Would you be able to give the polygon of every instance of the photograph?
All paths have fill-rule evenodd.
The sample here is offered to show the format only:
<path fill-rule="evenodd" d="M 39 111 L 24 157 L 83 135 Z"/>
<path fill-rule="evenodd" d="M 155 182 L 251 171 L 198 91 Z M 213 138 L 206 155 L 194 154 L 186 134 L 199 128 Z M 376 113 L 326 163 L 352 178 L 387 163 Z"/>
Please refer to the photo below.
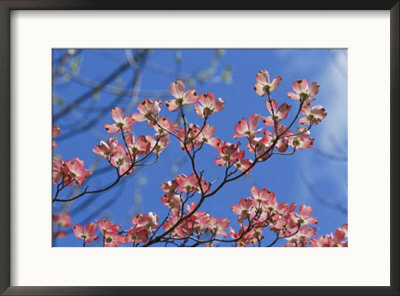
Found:
<path fill-rule="evenodd" d="M 48 144 L 52 149 L 51 196 L 52 214 L 47 218 L 52 221 L 51 247 L 162 247 L 347 247 L 352 244 L 348 231 L 348 48 L 279 48 L 251 49 L 211 48 L 207 49 L 179 48 L 52 48 L 52 128 Z"/>

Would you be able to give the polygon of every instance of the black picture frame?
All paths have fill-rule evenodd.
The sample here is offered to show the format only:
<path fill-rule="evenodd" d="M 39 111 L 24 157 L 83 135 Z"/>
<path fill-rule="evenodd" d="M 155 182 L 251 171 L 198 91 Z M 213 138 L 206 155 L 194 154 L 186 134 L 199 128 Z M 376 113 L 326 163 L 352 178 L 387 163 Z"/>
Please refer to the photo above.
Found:
<path fill-rule="evenodd" d="M 2 129 L 0 137 L 0 246 L 0 295 L 180 295 L 357 295 L 399 295 L 399 186 L 399 118 L 400 110 L 399 105 L 399 0 L 302 0 L 261 1 L 251 0 L 244 1 L 236 0 L 227 1 L 219 0 L 188 1 L 182 0 L 149 1 L 99 0 L 14 0 L 6 1 L 0 0 L 0 125 Z M 10 13 L 14 10 L 50 10 L 100 10 L 129 9 L 138 10 L 169 9 L 180 10 L 184 9 L 209 10 L 357 10 L 390 10 L 390 122 L 391 126 L 390 137 L 390 176 L 391 230 L 390 228 L 390 279 L 391 285 L 387 287 L 287 287 L 150 287 L 120 287 L 38 286 L 32 287 L 10 286 L 10 184 L 11 180 L 10 173 L 10 146 L 11 140 L 10 111 Z"/>

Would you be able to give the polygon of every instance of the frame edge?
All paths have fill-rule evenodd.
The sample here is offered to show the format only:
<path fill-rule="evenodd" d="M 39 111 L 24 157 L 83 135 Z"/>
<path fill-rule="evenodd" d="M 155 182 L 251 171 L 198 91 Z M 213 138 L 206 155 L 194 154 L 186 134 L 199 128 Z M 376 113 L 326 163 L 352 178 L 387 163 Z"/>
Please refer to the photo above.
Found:
<path fill-rule="evenodd" d="M 0 235 L 1 239 L 0 248 L 0 274 L 3 274 L 0 278 L 0 293 L 10 286 L 10 74 L 10 11 L 8 7 L 0 2 L 0 41 L 0 63 L 1 67 L 0 74 L 0 124 L 3 128 L 0 137 L 0 161 L 1 167 L 0 176 L 1 180 L 0 185 L 0 191 L 2 195 L 0 198 L 0 226 Z"/>
<path fill-rule="evenodd" d="M 390 142 L 390 163 L 390 212 L 391 218 L 390 240 L 391 238 L 390 246 L 391 250 L 390 255 L 391 268 L 390 273 L 390 285 L 396 295 L 400 295 L 399 286 L 399 239 L 400 235 L 399 226 L 399 217 L 398 213 L 399 207 L 399 188 L 400 188 L 398 180 L 399 176 L 400 160 L 398 151 L 400 146 L 399 139 L 399 128 L 400 124 L 399 115 L 400 110 L 399 97 L 400 96 L 399 89 L 400 72 L 399 67 L 399 35 L 400 37 L 399 26 L 400 2 L 399 1 L 390 9 Z"/>
<path fill-rule="evenodd" d="M 10 8 L 0 2 L 0 39 L 0 63 L 1 67 L 0 76 L 0 109 L 2 113 L 0 117 L 0 123 L 3 128 L 1 136 L 0 147 L 1 178 L 0 189 L 3 195 L 0 199 L 0 223 L 4 227 L 0 227 L 0 236 L 2 240 L 0 247 L 0 290 L 1 295 L 68 295 L 75 293 L 86 295 L 112 295 L 116 292 L 121 295 L 132 295 L 132 287 L 10 287 L 10 280 L 10 170 L 10 70 Z M 391 286 L 382 288 L 381 295 L 399 295 L 399 259 L 397 251 L 399 250 L 399 219 L 398 214 L 399 202 L 398 198 L 399 188 L 398 180 L 400 163 L 398 154 L 399 140 L 398 136 L 400 123 L 398 116 L 399 106 L 399 19 L 400 6 L 398 0 L 390 11 L 390 34 L 391 38 L 390 51 L 391 64 L 390 68 L 391 124 L 391 167 L 390 172 L 391 186 L 390 190 L 391 194 L 391 256 Z M 222 292 L 228 292 L 228 288 L 223 290 L 217 287 L 188 287 L 179 289 L 179 287 L 155 287 L 149 288 L 137 287 L 138 296 L 143 290 L 152 295 L 161 292 L 166 295 L 196 295 L 206 293 L 210 295 L 226 295 Z M 298 288 L 298 295 L 319 295 L 303 289 L 308 287 L 285 287 L 279 294 L 284 295 L 292 295 L 287 293 L 292 293 Z M 373 295 L 377 290 L 366 287 L 359 289 L 354 287 L 347 290 L 345 294 L 362 295 L 357 293 L 367 293 L 363 295 Z M 238 286 L 235 293 L 233 288 L 228 295 L 239 295 L 243 290 Z M 337 290 L 333 288 L 330 292 L 325 288 L 326 295 L 336 295 Z M 272 294 L 276 293 L 276 287 L 270 287 Z M 318 287 L 315 291 L 323 292 Z M 261 295 L 257 292 L 252 295 Z"/>

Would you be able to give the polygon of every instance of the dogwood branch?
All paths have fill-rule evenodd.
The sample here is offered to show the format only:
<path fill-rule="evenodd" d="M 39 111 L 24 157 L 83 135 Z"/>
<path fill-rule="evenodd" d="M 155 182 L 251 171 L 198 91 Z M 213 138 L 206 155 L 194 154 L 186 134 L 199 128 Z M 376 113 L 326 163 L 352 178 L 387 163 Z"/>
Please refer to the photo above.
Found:
<path fill-rule="evenodd" d="M 88 190 L 89 186 L 88 186 L 79 194 L 67 199 L 60 199 L 57 197 L 59 193 L 59 191 L 57 191 L 55 198 L 54 197 L 53 202 L 69 202 L 77 199 L 87 194 L 93 194 L 103 192 L 108 190 L 112 188 L 119 183 L 120 180 L 125 176 L 129 174 L 129 171 L 133 169 L 136 165 L 148 158 L 155 150 L 156 149 L 158 144 L 162 137 L 163 136 L 160 136 L 150 151 L 145 156 L 138 160 L 132 163 L 126 171 L 122 174 L 119 173 L 119 169 L 117 167 L 116 170 L 117 174 L 117 178 L 109 185 L 103 188 L 95 190 Z M 65 188 L 65 186 L 60 190 L 60 191 Z M 158 160 L 158 155 L 157 158 Z"/>

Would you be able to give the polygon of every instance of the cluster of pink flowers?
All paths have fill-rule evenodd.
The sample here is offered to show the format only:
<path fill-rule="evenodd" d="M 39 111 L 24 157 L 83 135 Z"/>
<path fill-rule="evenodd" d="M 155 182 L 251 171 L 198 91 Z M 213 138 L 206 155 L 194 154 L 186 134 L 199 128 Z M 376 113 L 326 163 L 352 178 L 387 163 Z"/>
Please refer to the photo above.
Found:
<path fill-rule="evenodd" d="M 348 241 L 346 240 L 348 237 L 348 223 L 344 224 L 335 231 L 334 234 L 326 235 L 319 236 L 318 238 L 309 240 L 312 247 L 347 247 L 348 245 Z"/>
<path fill-rule="evenodd" d="M 298 121 L 302 124 L 308 125 L 313 124 L 317 125 L 319 123 L 326 117 L 327 113 L 325 109 L 321 105 L 317 105 L 313 107 L 311 106 L 311 102 L 315 100 L 315 96 L 319 91 L 320 86 L 315 82 L 313 82 L 309 85 L 308 81 L 304 78 L 298 81 L 292 83 L 293 92 L 289 92 L 288 96 L 294 100 L 299 100 L 303 102 L 303 106 L 300 112 L 306 116 L 302 118 Z"/>
<path fill-rule="evenodd" d="M 122 109 L 119 107 L 114 107 L 111 112 L 111 116 L 115 123 L 103 125 L 108 133 L 113 134 L 121 132 L 124 144 L 119 143 L 116 137 L 110 137 L 107 142 L 101 141 L 93 150 L 93 152 L 103 157 L 109 161 L 110 165 L 119 169 L 119 174 L 125 176 L 132 173 L 135 167 L 135 163 L 139 156 L 147 155 L 151 153 L 158 155 L 168 146 L 169 135 L 159 132 L 156 127 L 156 123 L 159 119 L 159 113 L 161 108 L 161 104 L 160 100 L 153 101 L 149 99 L 145 99 L 138 107 L 139 113 L 134 113 L 128 116 L 124 116 Z M 156 135 L 157 139 L 150 135 L 141 135 L 136 139 L 131 132 L 134 124 L 143 121 L 147 121 L 149 126 L 153 126 L 157 131 Z M 163 118 L 159 120 L 165 125 L 170 126 L 168 119 Z"/>
<path fill-rule="evenodd" d="M 261 244 L 267 228 L 277 236 L 272 245 L 282 239 L 286 239 L 286 246 L 294 247 L 315 246 L 327 247 L 338 246 L 347 246 L 347 223 L 336 230 L 334 234 L 316 237 L 317 228 L 309 226 L 317 224 L 318 219 L 312 216 L 313 207 L 302 204 L 296 212 L 297 203 L 278 203 L 274 193 L 265 188 L 250 187 L 251 196 L 240 199 L 239 203 L 232 206 L 232 212 L 238 216 L 239 229 L 228 228 L 231 222 L 226 218 L 219 218 L 199 209 L 205 200 L 215 194 L 226 184 L 250 172 L 257 163 L 265 161 L 275 154 L 291 155 L 298 150 L 312 147 L 314 140 L 310 135 L 310 127 L 319 124 L 328 114 L 321 105 L 311 106 L 319 90 L 319 85 L 315 82 L 310 83 L 304 78 L 292 84 L 293 91 L 288 93 L 288 97 L 299 102 L 299 108 L 291 123 L 283 125 L 293 107 L 285 103 L 278 104 L 277 100 L 270 96 L 279 86 L 283 77 L 279 76 L 271 80 L 268 71 L 262 70 L 257 74 L 254 89 L 257 95 L 265 98 L 266 115 L 254 113 L 247 118 L 241 118 L 234 127 L 233 139 L 244 138 L 247 144 L 241 147 L 241 142 L 231 143 L 215 136 L 216 128 L 208 123 L 209 117 L 225 108 L 225 101 L 221 98 L 217 98 L 210 92 L 198 94 L 194 89 L 186 90 L 183 81 L 172 82 L 169 86 L 172 98 L 164 103 L 170 112 L 180 112 L 180 121 L 174 122 L 160 114 L 163 105 L 160 99 L 153 100 L 148 97 L 138 104 L 136 113 L 127 116 L 120 107 L 115 107 L 110 111 L 114 123 L 104 124 L 107 133 L 114 135 L 93 148 L 93 152 L 107 160 L 109 164 L 117 170 L 119 179 L 134 172 L 136 165 L 152 154 L 158 159 L 160 154 L 170 143 L 170 138 L 175 138 L 190 159 L 193 171 L 187 175 L 180 173 L 172 180 L 162 183 L 161 188 L 164 194 L 161 198 L 161 203 L 168 207 L 168 214 L 160 223 L 158 214 L 151 212 L 147 214 L 140 213 L 132 219 L 132 224 L 126 230 L 104 218 L 88 223 L 85 227 L 78 224 L 73 227 L 75 237 L 82 239 L 84 245 L 101 238 L 103 247 L 114 247 L 127 244 L 148 246 L 154 243 L 191 242 L 193 246 L 202 245 L 210 247 L 217 241 L 229 243 L 239 247 Z M 58 157 L 53 160 L 53 183 L 69 186 L 75 183 L 79 185 L 86 181 L 90 171 L 84 169 L 84 162 L 76 157 L 71 163 Z M 220 184 L 214 187 L 214 183 L 206 180 L 204 173 L 196 170 L 195 159 L 197 153 L 206 145 L 211 146 L 217 154 L 213 164 L 225 168 L 225 175 Z M 142 135 L 135 137 L 132 130 L 137 122 L 144 122 L 155 131 L 154 135 Z M 188 105 L 192 105 L 195 112 L 203 121 L 202 126 L 187 121 L 185 114 Z M 297 120 L 302 126 L 295 131 L 290 130 Z M 53 128 L 53 138 L 59 134 L 59 127 Z M 192 200 L 196 194 L 201 197 L 197 203 Z M 63 218 L 57 216 L 55 220 L 58 225 Z M 156 234 L 161 230 L 165 230 L 163 234 Z M 291 147 L 293 152 L 286 152 Z M 118 134 L 123 140 L 117 139 Z M 85 192 L 76 197 L 84 196 Z M 246 157 L 246 150 L 250 153 Z"/>
<path fill-rule="evenodd" d="M 82 239 L 85 245 L 98 239 L 100 236 L 96 235 L 99 230 L 102 240 L 102 247 L 115 247 L 126 244 L 131 243 L 135 245 L 149 241 L 149 235 L 155 230 L 158 225 L 158 216 L 154 213 L 150 212 L 148 215 L 139 213 L 136 217 L 132 217 L 132 226 L 126 231 L 121 230 L 121 226 L 115 224 L 111 224 L 110 220 L 102 218 L 94 223 L 90 222 L 84 227 L 78 224 L 73 227 L 73 230 L 76 238 Z"/>
<path fill-rule="evenodd" d="M 167 239 L 179 241 L 188 239 L 212 248 L 212 241 L 233 242 L 236 247 L 243 247 L 260 244 L 264 237 L 264 232 L 267 228 L 276 234 L 277 240 L 284 239 L 288 242 L 283 247 L 347 247 L 347 223 L 337 229 L 334 234 L 320 236 L 316 238 L 317 228 L 308 226 L 318 224 L 318 219 L 312 216 L 313 207 L 302 204 L 296 213 L 296 203 L 290 204 L 286 202 L 278 203 L 274 193 L 265 188 L 259 189 L 255 186 L 251 187 L 251 196 L 240 199 L 239 203 L 232 206 L 233 213 L 237 215 L 240 228 L 237 232 L 231 226 L 228 231 L 230 222 L 225 216 L 219 219 L 208 212 L 198 210 L 196 202 L 192 202 L 183 209 L 184 201 L 181 193 L 190 193 L 198 190 L 198 185 L 189 182 L 190 177 L 181 176 L 175 180 L 163 183 L 162 188 L 165 194 L 161 199 L 163 204 L 168 206 L 172 214 L 161 225 L 165 231 L 171 230 Z M 140 213 L 132 219 L 132 226 L 127 230 L 121 230 L 121 226 L 114 224 L 103 218 L 96 220 L 96 224 L 89 222 L 85 228 L 79 224 L 74 226 L 75 237 L 83 239 L 85 244 L 98 239 L 97 231 L 100 230 L 100 234 L 103 239 L 102 246 L 107 247 L 114 247 L 130 243 L 134 246 L 148 242 L 152 234 L 160 226 L 158 214 L 152 212 L 148 214 Z M 208 239 L 202 240 L 203 235 L 208 235 Z M 178 179 L 185 179 L 185 183 L 181 183 Z"/>
<path fill-rule="evenodd" d="M 301 227 L 318 223 L 318 219 L 311 217 L 312 211 L 312 206 L 301 205 L 298 213 L 294 212 L 297 206 L 295 202 L 289 205 L 287 202 L 282 203 L 278 203 L 274 193 L 265 188 L 259 190 L 256 186 L 250 188 L 252 196 L 240 200 L 239 204 L 233 204 L 232 211 L 239 216 L 237 220 L 241 225 L 241 230 L 237 233 L 231 228 L 231 234 L 232 238 L 239 238 L 238 242 L 238 246 L 245 246 L 250 244 L 254 245 L 263 239 L 263 229 L 269 226 L 271 231 L 277 233 L 278 237 L 284 238 L 293 236 L 300 231 Z"/>
<path fill-rule="evenodd" d="M 324 235 L 318 236 L 320 237 L 315 238 L 317 230 L 315 227 L 311 228 L 307 227 L 302 228 L 294 235 L 289 238 L 286 238 L 287 242 L 283 247 L 305 247 L 309 246 L 314 247 L 348 247 L 347 235 L 347 231 L 348 225 L 344 224 L 336 230 L 334 234 Z"/>
<path fill-rule="evenodd" d="M 177 211 L 174 212 L 170 219 L 167 220 L 163 225 L 163 229 L 166 231 L 170 230 L 180 219 L 184 220 L 176 228 L 171 231 L 171 239 L 182 239 L 189 238 L 193 236 L 199 237 L 204 234 L 208 232 L 214 237 L 217 236 L 227 237 L 228 235 L 225 230 L 229 225 L 229 220 L 226 218 L 217 219 L 219 218 L 212 216 L 207 212 L 201 211 L 196 210 L 197 204 L 193 202 L 185 207 L 187 212 L 182 215 Z M 188 214 L 194 212 L 190 217 Z"/>
<path fill-rule="evenodd" d="M 179 128 L 176 134 L 177 138 L 179 139 L 182 150 L 190 152 L 194 150 L 196 146 L 197 147 L 201 147 L 203 144 L 207 144 L 213 147 L 215 147 L 221 140 L 215 137 L 212 137 L 215 131 L 215 127 L 211 126 L 212 125 L 206 124 L 201 130 L 201 127 L 195 124 L 190 123 L 185 134 L 185 128 Z"/>
<path fill-rule="evenodd" d="M 52 137 L 54 138 L 60 135 L 61 133 L 61 131 L 58 125 L 54 125 L 52 128 Z M 52 145 L 53 148 L 57 148 L 58 146 L 55 140 L 53 140 Z"/>
<path fill-rule="evenodd" d="M 63 228 L 68 228 L 72 226 L 72 219 L 68 214 L 64 213 L 59 213 L 61 214 L 53 214 L 53 221 L 56 226 Z M 58 230 L 54 232 L 53 236 L 56 238 L 62 238 L 67 236 L 67 234 L 65 230 Z"/>
<path fill-rule="evenodd" d="M 65 186 L 71 186 L 76 183 L 80 186 L 85 182 L 87 178 L 91 173 L 91 171 L 84 168 L 85 163 L 77 157 L 74 158 L 73 161 L 67 160 L 63 161 L 61 157 L 56 157 L 53 161 L 53 172 L 52 174 L 53 184 L 61 184 Z"/>
<path fill-rule="evenodd" d="M 85 164 L 83 160 L 81 160 L 76 156 L 72 161 L 68 160 L 64 160 L 58 156 L 53 158 L 52 165 L 52 178 L 53 184 L 57 184 L 60 186 L 59 189 L 76 184 L 80 186 L 86 181 L 88 177 L 92 172 L 84 168 Z M 62 133 L 58 125 L 54 125 L 52 129 L 52 134 L 53 138 L 58 136 Z M 53 140 L 53 148 L 58 147 L 57 143 Z"/>
<path fill-rule="evenodd" d="M 310 137 L 309 129 L 313 125 L 317 125 L 326 117 L 327 113 L 324 108 L 320 105 L 312 107 L 311 102 L 315 100 L 315 96 L 319 90 L 319 86 L 315 81 L 309 85 L 307 80 L 304 78 L 291 84 L 294 92 L 289 92 L 288 96 L 293 99 L 301 102 L 300 113 L 306 116 L 299 119 L 299 124 L 308 125 L 308 129 L 304 127 L 298 128 L 294 134 L 288 126 L 281 124 L 281 121 L 287 118 L 292 108 L 289 104 L 284 103 L 279 106 L 276 100 L 270 97 L 272 91 L 277 89 L 282 79 L 279 75 L 270 83 L 269 73 L 265 70 L 261 70 L 257 75 L 254 89 L 259 96 L 268 96 L 268 100 L 265 101 L 265 105 L 270 115 L 264 116 L 255 113 L 250 116 L 249 120 L 243 118 L 236 124 L 235 129 L 234 138 L 244 137 L 248 138 L 248 148 L 249 152 L 254 154 L 264 160 L 268 158 L 268 151 L 274 144 L 280 153 L 286 152 L 289 146 L 296 150 L 312 147 L 314 139 Z M 266 127 L 274 127 L 271 132 L 266 128 L 262 129 L 257 127 L 261 118 Z M 257 137 L 261 133 L 263 137 Z"/>
<path fill-rule="evenodd" d="M 115 224 L 111 224 L 110 220 L 107 220 L 101 217 L 100 221 L 96 219 L 96 222 L 98 226 L 103 239 L 103 247 L 115 247 L 118 245 L 125 244 L 126 242 L 126 237 L 123 235 L 118 233 L 120 230 L 120 226 Z M 76 233 L 75 232 L 76 237 L 78 237 Z"/>
<path fill-rule="evenodd" d="M 241 143 L 239 142 L 236 144 L 229 143 L 222 141 L 217 144 L 216 148 L 217 152 L 220 156 L 215 159 L 214 163 L 219 166 L 227 166 L 234 165 L 238 170 L 249 173 L 250 171 L 249 169 L 253 162 L 251 159 L 244 159 L 245 154 L 245 150 L 240 150 L 239 147 Z"/>
<path fill-rule="evenodd" d="M 107 159 L 112 166 L 119 169 L 119 175 L 126 175 L 132 173 L 134 170 L 134 163 L 137 159 L 139 155 L 145 155 L 149 153 L 153 147 L 155 140 L 150 136 L 141 136 L 136 139 L 134 138 L 133 134 L 129 133 L 125 139 L 126 145 L 119 144 L 117 139 L 113 137 L 109 138 L 107 143 L 103 141 L 93 149 L 93 152 Z"/>
<path fill-rule="evenodd" d="M 195 192 L 201 193 L 202 190 L 204 194 L 205 193 L 209 192 L 210 184 L 208 184 L 204 178 L 201 178 L 200 186 L 198 179 L 194 173 L 190 174 L 192 175 L 187 176 L 183 174 L 178 175 L 175 180 L 170 181 L 162 183 L 161 187 L 165 194 L 161 197 L 161 201 L 164 205 L 168 206 L 171 211 L 175 214 L 182 209 L 183 198 L 181 194 L 185 193 L 192 196 Z"/>

